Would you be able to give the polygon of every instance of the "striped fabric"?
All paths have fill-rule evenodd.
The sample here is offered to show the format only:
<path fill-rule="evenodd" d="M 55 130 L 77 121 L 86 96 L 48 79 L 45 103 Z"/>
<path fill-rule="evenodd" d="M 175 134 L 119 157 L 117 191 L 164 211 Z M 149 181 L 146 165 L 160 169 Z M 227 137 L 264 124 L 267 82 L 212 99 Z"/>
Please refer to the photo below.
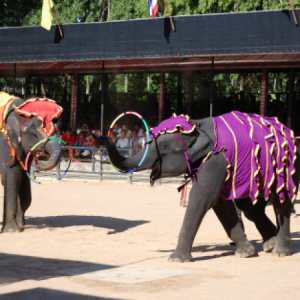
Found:
<path fill-rule="evenodd" d="M 148 7 L 150 14 L 152 17 L 153 18 L 154 18 L 158 10 L 158 4 L 157 0 L 148 0 Z"/>

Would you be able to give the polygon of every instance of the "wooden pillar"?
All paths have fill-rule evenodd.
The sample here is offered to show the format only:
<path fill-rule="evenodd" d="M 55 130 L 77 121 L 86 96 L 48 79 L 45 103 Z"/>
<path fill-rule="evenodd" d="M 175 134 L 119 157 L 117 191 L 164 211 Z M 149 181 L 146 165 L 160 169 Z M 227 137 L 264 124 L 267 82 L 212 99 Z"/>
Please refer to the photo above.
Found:
<path fill-rule="evenodd" d="M 16 63 L 14 63 L 14 71 L 13 86 L 13 94 L 16 95 Z"/>
<path fill-rule="evenodd" d="M 190 73 L 188 73 L 188 105 L 187 112 L 190 117 L 191 117 L 191 113 L 194 100 L 194 73 L 192 72 Z"/>
<path fill-rule="evenodd" d="M 73 134 L 74 133 L 76 129 L 77 108 L 78 96 L 78 74 L 74 74 L 73 76 L 71 94 L 71 101 L 70 120 L 70 125 L 72 129 Z"/>
<path fill-rule="evenodd" d="M 294 87 L 295 75 L 295 71 L 294 69 L 290 69 L 289 72 L 289 87 L 288 104 L 288 110 L 287 123 L 287 127 L 290 128 L 292 127 L 292 105 L 294 97 Z"/>
<path fill-rule="evenodd" d="M 30 83 L 31 77 L 28 75 L 26 75 L 25 80 L 25 93 L 24 95 L 25 99 L 29 97 L 30 95 Z"/>
<path fill-rule="evenodd" d="M 261 96 L 260 111 L 260 115 L 265 116 L 267 112 L 266 105 L 267 107 L 268 93 L 268 74 L 267 69 L 263 69 L 262 71 L 262 75 L 261 92 Z"/>
<path fill-rule="evenodd" d="M 100 121 L 100 128 L 102 136 L 104 133 L 104 124 L 103 126 L 104 118 L 104 99 L 107 94 L 106 91 L 105 72 L 104 74 L 105 68 L 105 63 L 103 59 L 102 63 L 102 67 L 101 82 L 101 104 Z"/>
<path fill-rule="evenodd" d="M 165 112 L 165 107 L 165 73 L 160 73 L 160 77 L 159 92 L 159 115 L 158 117 L 160 123 L 164 118 Z"/>
<path fill-rule="evenodd" d="M 37 77 L 37 96 L 39 97 L 43 96 L 41 94 L 41 77 L 39 74 Z"/>
<path fill-rule="evenodd" d="M 212 57 L 211 64 L 211 78 L 210 95 L 210 117 L 212 117 L 213 113 L 213 96 L 214 80 L 214 57 Z"/>
<path fill-rule="evenodd" d="M 178 81 L 177 98 L 177 114 L 182 114 L 182 73 L 178 73 Z"/>

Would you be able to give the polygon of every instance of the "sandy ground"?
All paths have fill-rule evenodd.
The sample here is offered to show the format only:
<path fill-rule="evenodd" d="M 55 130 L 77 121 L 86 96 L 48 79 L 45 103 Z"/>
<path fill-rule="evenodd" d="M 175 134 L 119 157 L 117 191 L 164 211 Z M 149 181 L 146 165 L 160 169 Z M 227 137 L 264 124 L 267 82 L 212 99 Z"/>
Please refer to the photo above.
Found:
<path fill-rule="evenodd" d="M 174 185 L 164 185 L 152 188 L 147 185 L 104 181 L 96 183 L 76 182 L 62 182 L 41 186 L 33 184 L 33 203 L 27 213 L 27 224 L 24 233 L 10 233 L 0 234 L 0 299 L 69 299 L 80 300 L 103 299 L 265 299 L 300 299 L 300 217 L 292 219 L 292 256 L 279 258 L 263 252 L 261 239 L 253 224 L 246 220 L 245 224 L 248 237 L 255 245 L 258 255 L 251 258 L 241 259 L 233 257 L 234 247 L 229 245 L 229 240 L 213 212 L 209 211 L 205 218 L 195 239 L 193 250 L 194 262 L 181 264 L 168 262 L 168 257 L 175 247 L 185 211 L 185 208 L 179 206 L 179 196 Z M 272 208 L 268 206 L 267 213 L 274 222 Z M 300 213 L 300 205 L 296 204 L 296 210 Z M 3 200 L 3 190 L 0 195 Z"/>

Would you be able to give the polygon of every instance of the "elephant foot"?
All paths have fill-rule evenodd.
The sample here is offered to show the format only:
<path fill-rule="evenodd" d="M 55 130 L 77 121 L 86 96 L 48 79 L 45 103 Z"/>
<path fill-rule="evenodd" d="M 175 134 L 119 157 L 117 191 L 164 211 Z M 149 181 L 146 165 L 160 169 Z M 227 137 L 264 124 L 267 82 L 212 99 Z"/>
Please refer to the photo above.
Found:
<path fill-rule="evenodd" d="M 16 220 L 17 224 L 22 228 L 24 227 L 25 223 L 25 219 L 23 215 L 17 215 Z"/>
<path fill-rule="evenodd" d="M 19 225 L 15 222 L 10 222 L 12 223 L 9 223 L 3 226 L 2 228 L 2 232 L 21 232 L 22 230 Z"/>
<path fill-rule="evenodd" d="M 243 242 L 245 243 L 239 243 L 237 244 L 237 248 L 234 255 L 239 258 L 244 258 L 249 257 L 255 254 L 256 252 L 254 246 L 248 241 Z"/>
<path fill-rule="evenodd" d="M 276 242 L 275 246 L 272 251 L 272 255 L 275 256 L 282 257 L 291 255 L 291 250 L 289 245 L 280 245 L 277 240 L 277 244 Z"/>
<path fill-rule="evenodd" d="M 184 253 L 180 252 L 177 250 L 176 250 L 169 256 L 168 261 L 173 262 L 181 262 L 181 263 L 185 262 L 189 262 L 193 261 L 193 258 L 190 252 Z"/>
<path fill-rule="evenodd" d="M 263 245 L 263 249 L 266 253 L 267 252 L 274 248 L 276 241 L 276 236 L 274 236 L 268 240 L 266 242 L 265 241 Z"/>

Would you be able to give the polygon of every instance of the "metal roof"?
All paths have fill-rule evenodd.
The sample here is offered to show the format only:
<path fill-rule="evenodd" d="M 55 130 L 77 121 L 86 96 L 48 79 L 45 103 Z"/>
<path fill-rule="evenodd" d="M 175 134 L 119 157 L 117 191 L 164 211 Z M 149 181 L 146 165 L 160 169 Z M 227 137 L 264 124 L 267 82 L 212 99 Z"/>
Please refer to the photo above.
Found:
<path fill-rule="evenodd" d="M 300 68 L 300 28 L 295 25 L 290 10 L 266 11 L 239 13 L 180 16 L 174 17 L 176 32 L 172 31 L 168 18 L 143 19 L 113 22 L 68 24 L 63 25 L 64 39 L 60 38 L 57 26 L 53 25 L 49 32 L 39 26 L 7 28 L 0 28 L 0 74 L 4 75 L 12 73 L 16 62 L 17 74 L 74 72 L 83 73 L 97 73 L 101 71 L 103 59 L 105 63 L 105 72 L 150 72 L 195 71 L 206 72 L 210 70 L 212 56 L 215 60 L 215 70 L 224 71 L 254 70 L 264 68 Z M 300 15 L 300 10 L 296 10 L 296 14 Z"/>

